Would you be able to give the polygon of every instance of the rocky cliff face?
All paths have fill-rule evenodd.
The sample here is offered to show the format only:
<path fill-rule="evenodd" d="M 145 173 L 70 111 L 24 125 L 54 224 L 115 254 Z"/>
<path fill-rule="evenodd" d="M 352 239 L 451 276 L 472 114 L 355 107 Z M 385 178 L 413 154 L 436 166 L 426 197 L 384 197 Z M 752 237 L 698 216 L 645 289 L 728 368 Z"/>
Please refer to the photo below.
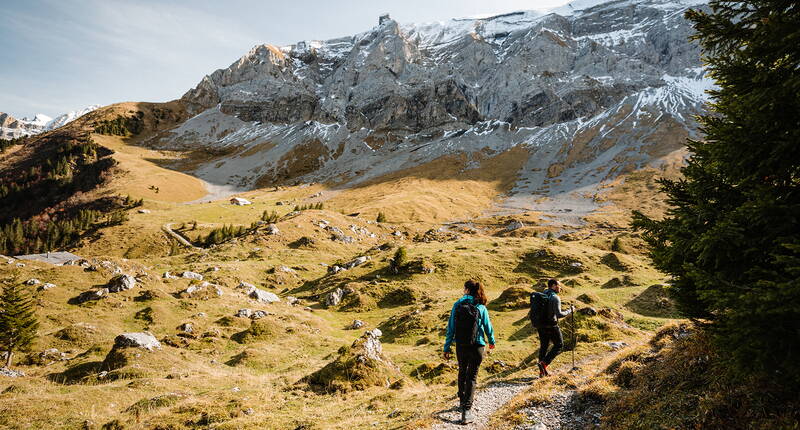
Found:
<path fill-rule="evenodd" d="M 695 132 L 692 117 L 700 111 L 710 84 L 701 67 L 699 47 L 687 39 L 693 30 L 683 16 L 688 7 L 706 7 L 693 0 L 623 0 L 604 2 L 581 0 L 547 13 L 520 12 L 478 19 L 459 19 L 423 25 L 402 25 L 388 18 L 368 32 L 329 41 L 307 41 L 284 47 L 260 45 L 229 67 L 207 76 L 181 99 L 195 116 L 153 145 L 171 148 L 225 148 L 229 156 L 199 168 L 197 174 L 212 182 L 251 186 L 290 181 L 333 180 L 354 184 L 451 154 L 468 154 L 465 170 L 481 161 L 470 154 L 493 155 L 522 144 L 531 154 L 511 195 L 553 195 L 597 186 L 622 172 L 631 171 L 681 147 L 684 139 Z"/>

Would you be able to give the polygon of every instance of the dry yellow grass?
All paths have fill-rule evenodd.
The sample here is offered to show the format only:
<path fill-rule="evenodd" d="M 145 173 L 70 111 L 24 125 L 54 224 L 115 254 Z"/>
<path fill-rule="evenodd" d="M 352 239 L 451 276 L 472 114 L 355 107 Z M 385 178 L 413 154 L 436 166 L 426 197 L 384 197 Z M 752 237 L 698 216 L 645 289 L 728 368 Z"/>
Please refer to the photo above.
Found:
<path fill-rule="evenodd" d="M 390 174 L 343 191 L 335 196 L 331 201 L 335 206 L 374 217 L 380 211 L 384 211 L 390 221 L 413 221 L 436 222 L 467 219 L 478 217 L 502 194 L 512 187 L 518 172 L 527 158 L 527 149 L 519 146 L 499 155 L 491 156 L 473 154 L 481 164 L 478 168 L 464 169 L 469 161 L 466 155 L 443 157 L 426 164 Z"/>
<path fill-rule="evenodd" d="M 122 137 L 93 134 L 92 139 L 99 144 L 115 151 L 113 158 L 119 162 L 121 167 L 124 171 L 115 178 L 110 187 L 114 192 L 123 195 L 129 195 L 134 198 L 144 198 L 150 200 L 169 202 L 184 202 L 193 201 L 204 197 L 207 193 L 204 183 L 199 179 L 184 173 L 159 166 L 157 162 L 166 162 L 175 161 L 174 155 L 167 154 L 161 151 L 156 151 L 126 143 Z M 150 187 L 158 187 L 157 192 Z"/>

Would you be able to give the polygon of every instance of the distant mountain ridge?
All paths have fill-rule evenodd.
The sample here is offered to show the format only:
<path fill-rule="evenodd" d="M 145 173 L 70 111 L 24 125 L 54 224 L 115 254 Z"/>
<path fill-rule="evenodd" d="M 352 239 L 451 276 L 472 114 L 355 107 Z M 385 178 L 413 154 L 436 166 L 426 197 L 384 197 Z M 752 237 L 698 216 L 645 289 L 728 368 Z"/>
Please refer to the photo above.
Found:
<path fill-rule="evenodd" d="M 100 105 L 91 105 L 82 109 L 62 114 L 55 118 L 51 118 L 43 114 L 36 114 L 32 120 L 25 117 L 21 119 L 17 119 L 6 113 L 0 112 L 0 138 L 7 139 L 33 135 L 58 128 L 80 117 L 101 107 Z"/>
<path fill-rule="evenodd" d="M 208 75 L 180 99 L 194 117 L 147 144 L 158 148 L 222 152 L 226 155 L 200 165 L 193 173 L 212 183 L 249 187 L 331 180 L 346 188 L 447 157 L 463 157 L 465 171 L 478 166 L 486 159 L 520 147 L 528 154 L 521 162 L 516 184 L 507 194 L 506 205 L 523 209 L 539 209 L 541 198 L 591 195 L 618 175 L 659 163 L 661 158 L 683 148 L 686 137 L 696 135 L 695 115 L 701 112 L 713 82 L 704 75 L 697 44 L 688 40 L 693 31 L 683 15 L 689 7 L 705 7 L 702 2 L 657 0 L 577 1 L 548 13 L 518 12 L 483 18 L 457 19 L 439 23 L 401 25 L 385 15 L 371 31 L 327 41 L 305 41 L 289 46 L 260 45 L 227 68 Z"/>

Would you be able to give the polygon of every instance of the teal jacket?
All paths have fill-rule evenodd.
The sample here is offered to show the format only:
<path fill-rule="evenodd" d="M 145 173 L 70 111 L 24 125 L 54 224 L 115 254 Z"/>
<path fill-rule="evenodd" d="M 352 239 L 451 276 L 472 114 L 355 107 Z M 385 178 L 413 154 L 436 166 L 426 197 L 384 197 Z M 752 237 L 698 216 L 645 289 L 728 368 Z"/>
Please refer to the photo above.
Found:
<path fill-rule="evenodd" d="M 486 307 L 481 304 L 477 304 L 477 308 L 479 312 L 478 329 L 476 340 L 476 344 L 483 346 L 487 345 L 484 338 L 488 339 L 489 344 L 494 345 L 495 341 L 493 329 Z M 458 304 L 465 300 L 475 301 L 471 295 L 465 295 L 455 302 L 451 310 L 446 334 L 446 338 L 444 346 L 444 351 L 449 352 L 454 339 L 455 331 L 455 311 Z"/>

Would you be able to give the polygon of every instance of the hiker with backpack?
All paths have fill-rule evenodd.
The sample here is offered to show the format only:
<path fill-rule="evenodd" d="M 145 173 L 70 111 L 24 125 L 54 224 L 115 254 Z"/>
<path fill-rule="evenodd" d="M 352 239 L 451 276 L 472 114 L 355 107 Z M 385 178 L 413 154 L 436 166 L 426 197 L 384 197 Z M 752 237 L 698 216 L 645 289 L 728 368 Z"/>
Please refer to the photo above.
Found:
<path fill-rule="evenodd" d="M 532 292 L 530 299 L 530 311 L 529 316 L 532 326 L 537 329 L 540 342 L 540 348 L 538 358 L 539 377 L 549 376 L 547 368 L 552 361 L 561 351 L 563 347 L 563 336 L 557 321 L 569 315 L 574 311 L 572 307 L 564 313 L 561 309 L 561 301 L 558 294 L 561 290 L 561 283 L 555 279 L 548 279 L 547 288 L 542 292 Z M 547 349 L 552 342 L 552 349 Z"/>
<path fill-rule="evenodd" d="M 464 285 L 464 295 L 454 303 L 449 317 L 444 348 L 444 357 L 449 360 L 451 356 L 451 346 L 454 340 L 456 344 L 456 356 L 459 370 L 458 375 L 458 396 L 460 401 L 461 421 L 463 425 L 474 421 L 470 410 L 473 404 L 477 375 L 483 357 L 487 340 L 491 351 L 495 346 L 494 334 L 486 306 L 487 300 L 482 283 L 474 280 L 467 280 Z"/>

